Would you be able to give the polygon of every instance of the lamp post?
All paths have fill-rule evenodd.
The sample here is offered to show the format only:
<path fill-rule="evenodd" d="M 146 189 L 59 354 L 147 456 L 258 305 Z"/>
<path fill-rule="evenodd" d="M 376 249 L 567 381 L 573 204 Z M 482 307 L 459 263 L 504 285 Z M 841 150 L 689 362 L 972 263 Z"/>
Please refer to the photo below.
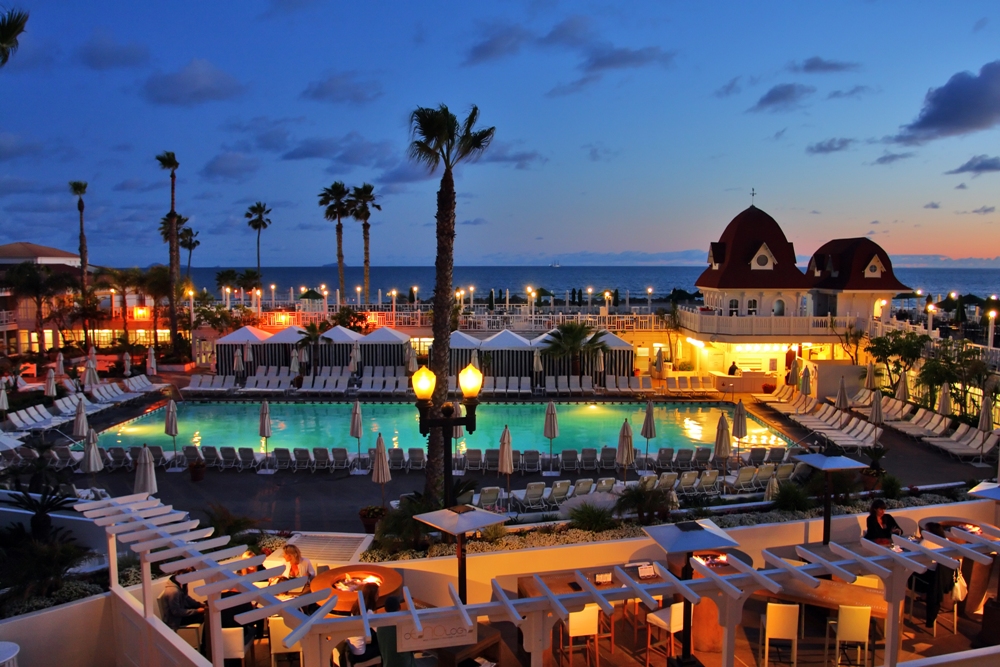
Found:
<path fill-rule="evenodd" d="M 396 304 L 397 290 L 393 289 L 390 293 L 391 299 L 391 305 L 392 321 L 394 327 L 396 323 Z"/>
<path fill-rule="evenodd" d="M 476 408 L 480 402 L 478 398 L 484 377 L 479 370 L 470 364 L 459 373 L 458 380 L 463 396 L 463 403 L 466 413 L 465 417 L 454 417 L 455 409 L 452 403 L 445 403 L 441 408 L 442 418 L 433 418 L 427 415 L 432 405 L 431 400 L 436 383 L 436 375 L 424 366 L 414 373 L 412 381 L 419 417 L 419 430 L 422 435 L 427 436 L 432 428 L 442 428 L 444 439 L 448 440 L 455 426 L 463 426 L 469 434 L 475 433 L 476 425 Z M 444 448 L 444 507 L 451 507 L 454 502 L 452 486 L 452 454 L 450 445 Z"/>
<path fill-rule="evenodd" d="M 110 291 L 110 295 L 111 315 L 112 319 L 115 315 L 115 297 L 116 291 L 113 287 Z M 123 297 L 123 303 L 125 300 Z"/>
<path fill-rule="evenodd" d="M 189 301 L 190 317 L 190 324 L 192 332 L 192 337 L 195 326 L 194 292 L 194 290 L 188 290 Z"/>
<path fill-rule="evenodd" d="M 526 298 L 528 306 L 528 314 L 531 315 L 533 314 L 533 300 L 532 296 L 533 288 L 529 284 L 526 288 Z"/>
<path fill-rule="evenodd" d="M 610 291 L 605 291 L 604 293 L 605 307 L 606 311 L 610 312 L 610 307 L 611 295 Z"/>
<path fill-rule="evenodd" d="M 271 297 L 271 306 L 272 310 L 275 309 L 275 293 L 276 287 L 275 283 L 270 285 Z"/>
<path fill-rule="evenodd" d="M 591 311 L 592 301 L 593 288 L 588 286 L 587 291 L 587 303 L 588 313 Z"/>
<path fill-rule="evenodd" d="M 225 289 L 225 305 L 228 310 L 230 307 L 230 302 L 231 288 L 227 286 Z"/>
<path fill-rule="evenodd" d="M 469 286 L 469 294 L 470 298 L 469 303 L 470 309 L 474 309 L 474 297 L 475 287 L 473 286 Z"/>
<path fill-rule="evenodd" d="M 357 303 L 360 308 L 361 302 L 361 286 L 357 286 L 356 289 L 357 299 Z"/>
<path fill-rule="evenodd" d="M 329 309 L 328 306 L 328 299 L 329 291 L 324 288 L 322 291 L 324 305 L 323 309 L 324 315 L 325 318 L 328 314 Z"/>
<path fill-rule="evenodd" d="M 651 287 L 647 287 L 647 308 L 649 313 L 652 313 L 651 307 L 651 303 L 653 288 Z"/>
<path fill-rule="evenodd" d="M 933 322 L 934 314 L 936 307 L 932 304 L 927 305 L 927 331 L 930 336 L 933 330 Z"/>
<path fill-rule="evenodd" d="M 418 286 L 413 286 L 412 288 L 414 296 L 414 300 L 415 304 L 419 304 L 418 291 Z"/>
<path fill-rule="evenodd" d="M 997 312 L 996 310 L 992 310 L 988 313 L 989 323 L 988 329 L 987 348 L 992 349 L 994 345 L 995 323 Z"/>
<path fill-rule="evenodd" d="M 259 287 L 255 290 L 256 304 L 257 316 L 260 317 L 262 310 L 262 291 Z"/>

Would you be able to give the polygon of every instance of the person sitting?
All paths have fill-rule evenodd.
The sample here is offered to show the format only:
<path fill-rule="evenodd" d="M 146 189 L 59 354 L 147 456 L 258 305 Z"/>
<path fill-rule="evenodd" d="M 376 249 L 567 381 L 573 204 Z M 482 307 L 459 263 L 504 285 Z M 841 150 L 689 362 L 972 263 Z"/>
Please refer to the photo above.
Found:
<path fill-rule="evenodd" d="M 739 373 L 739 369 L 735 361 L 734 360 L 728 370 L 728 375 L 731 376 L 735 376 Z"/>
<path fill-rule="evenodd" d="M 342 667 L 349 667 L 372 660 L 381 656 L 378 641 L 378 635 L 375 631 L 371 636 L 371 642 L 366 642 L 366 636 L 349 637 L 346 641 L 347 650 L 342 653 Z M 377 607 L 379 586 L 374 583 L 368 583 L 363 585 L 361 590 L 366 610 L 373 613 Z M 360 604 L 355 604 L 351 611 L 352 616 L 360 615 Z"/>
<path fill-rule="evenodd" d="M 891 544 L 893 534 L 902 535 L 903 532 L 892 516 L 886 513 L 886 504 L 884 500 L 880 499 L 876 499 L 871 503 L 870 511 L 867 521 L 867 530 L 864 538 L 882 545 L 887 545 Z"/>
<path fill-rule="evenodd" d="M 186 625 L 199 624 L 205 621 L 205 605 L 188 595 L 186 584 L 180 584 L 176 578 L 180 574 L 192 571 L 188 569 L 177 572 L 170 576 L 160 597 L 163 601 L 163 622 L 169 627 L 175 630 Z"/>
<path fill-rule="evenodd" d="M 416 667 L 417 663 L 412 652 L 404 651 L 400 653 L 397 649 L 397 628 L 393 626 L 385 626 L 377 629 L 377 634 L 384 667 Z M 385 599 L 384 611 L 388 613 L 400 611 L 401 607 L 399 599 L 393 595 Z"/>
<path fill-rule="evenodd" d="M 285 569 L 282 575 L 272 579 L 268 582 L 272 584 L 278 582 L 305 576 L 308 580 L 307 585 L 316 575 L 316 571 L 310 560 L 302 556 L 300 549 L 296 546 L 291 544 L 285 544 L 283 551 L 283 555 L 285 562 Z"/>

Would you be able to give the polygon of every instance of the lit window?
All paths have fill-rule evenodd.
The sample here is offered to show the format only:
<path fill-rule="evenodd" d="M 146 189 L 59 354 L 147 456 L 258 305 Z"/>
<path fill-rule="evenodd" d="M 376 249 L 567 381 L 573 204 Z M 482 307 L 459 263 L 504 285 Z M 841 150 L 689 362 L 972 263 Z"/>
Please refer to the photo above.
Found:
<path fill-rule="evenodd" d="M 729 316 L 735 316 L 739 314 L 739 299 L 729 299 Z"/>
<path fill-rule="evenodd" d="M 748 299 L 747 304 L 747 315 L 757 315 L 757 303 L 758 303 L 756 299 Z"/>

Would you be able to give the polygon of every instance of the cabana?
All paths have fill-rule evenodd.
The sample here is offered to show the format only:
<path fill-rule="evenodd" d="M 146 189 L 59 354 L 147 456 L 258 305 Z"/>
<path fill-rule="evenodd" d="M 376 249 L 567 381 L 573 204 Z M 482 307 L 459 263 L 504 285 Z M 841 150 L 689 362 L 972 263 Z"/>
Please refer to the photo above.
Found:
<path fill-rule="evenodd" d="M 234 375 L 233 368 L 234 355 L 237 349 L 241 350 L 244 360 L 248 349 L 252 350 L 254 354 L 254 360 L 251 365 L 257 363 L 257 347 L 272 336 L 269 333 L 252 326 L 245 326 L 220 338 L 215 341 L 216 371 L 218 375 Z M 252 373 L 251 369 L 247 368 L 246 373 Z"/>
<path fill-rule="evenodd" d="M 480 362 L 486 375 L 513 377 L 531 377 L 533 372 L 533 358 L 534 350 L 527 339 L 509 330 L 503 330 L 482 341 L 480 345 Z"/>
<path fill-rule="evenodd" d="M 470 363 L 472 354 L 474 350 L 479 350 L 481 341 L 463 332 L 456 330 L 451 333 L 450 338 L 449 369 L 449 375 L 456 375 Z M 482 358 L 480 357 L 479 362 L 482 369 Z"/>
<path fill-rule="evenodd" d="M 605 343 L 609 349 L 604 355 L 605 372 L 599 375 L 632 376 L 635 365 L 635 352 L 632 344 L 609 331 L 603 330 L 601 341 Z"/>
<path fill-rule="evenodd" d="M 409 335 L 388 327 L 382 327 L 363 337 L 360 341 L 361 361 L 362 367 L 373 366 L 406 366 L 406 348 L 411 346 Z"/>
<path fill-rule="evenodd" d="M 254 363 L 261 366 L 289 366 L 291 361 L 291 353 L 299 344 L 305 331 L 302 327 L 292 325 L 276 333 L 261 344 L 253 346 Z"/>
<path fill-rule="evenodd" d="M 326 298 L 314 289 L 309 289 L 299 295 L 298 310 L 306 312 L 325 312 L 326 308 Z"/>
<path fill-rule="evenodd" d="M 605 343 L 609 349 L 604 355 L 604 372 L 596 373 L 596 355 L 582 354 L 580 361 L 580 375 L 585 376 L 591 376 L 602 382 L 604 374 L 611 374 L 617 376 L 628 376 L 632 375 L 634 364 L 634 350 L 631 344 L 607 330 L 602 330 L 601 341 Z M 573 361 L 571 357 L 556 358 L 544 352 L 550 341 L 554 329 L 530 341 L 532 348 L 542 350 L 541 355 L 545 376 L 567 376 L 573 374 L 572 365 Z"/>
<path fill-rule="evenodd" d="M 339 325 L 328 330 L 321 335 L 321 344 L 318 348 L 318 366 L 345 366 L 349 364 L 351 351 L 355 343 L 359 343 L 365 336 Z"/>

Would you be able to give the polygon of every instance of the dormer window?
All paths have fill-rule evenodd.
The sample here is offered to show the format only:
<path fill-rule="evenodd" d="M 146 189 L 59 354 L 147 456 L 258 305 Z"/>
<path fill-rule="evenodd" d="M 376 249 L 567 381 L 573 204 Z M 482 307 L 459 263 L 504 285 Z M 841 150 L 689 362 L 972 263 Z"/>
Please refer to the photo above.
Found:
<path fill-rule="evenodd" d="M 774 256 L 768 247 L 766 243 L 763 243 L 756 253 L 751 261 L 751 270 L 773 270 L 776 263 Z"/>
<path fill-rule="evenodd" d="M 866 278 L 880 278 L 885 270 L 885 267 L 877 255 L 875 255 L 868 263 L 864 274 Z"/>

